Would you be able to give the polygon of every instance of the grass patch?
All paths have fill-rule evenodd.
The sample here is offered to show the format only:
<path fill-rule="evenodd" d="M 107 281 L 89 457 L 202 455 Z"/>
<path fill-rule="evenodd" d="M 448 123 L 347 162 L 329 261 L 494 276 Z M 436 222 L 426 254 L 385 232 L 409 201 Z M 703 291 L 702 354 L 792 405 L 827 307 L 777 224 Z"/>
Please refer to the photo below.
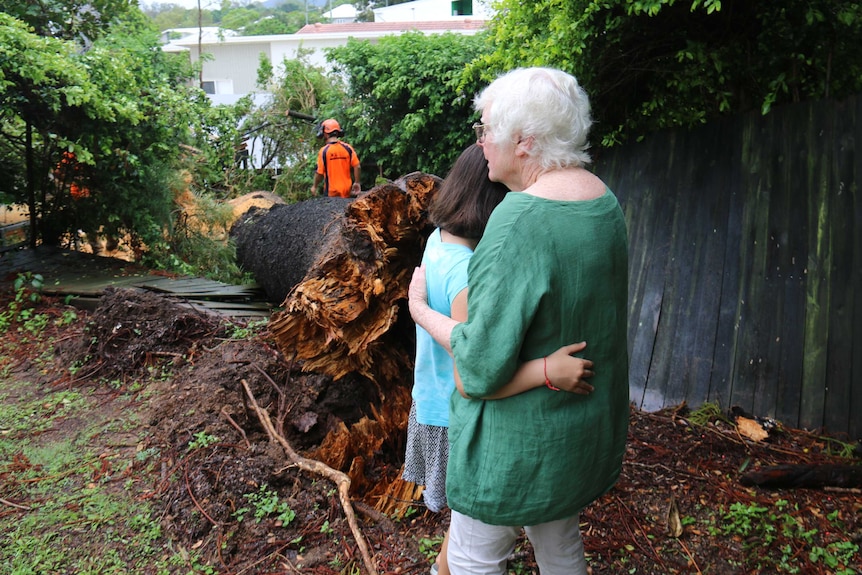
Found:
<path fill-rule="evenodd" d="M 4 541 L 0 548 L 0 564 L 7 575 L 41 575 L 47 573 L 68 573 L 100 575 L 139 573 L 169 574 L 214 572 L 191 561 L 187 553 L 174 551 L 165 537 L 149 503 L 133 491 L 133 473 L 150 463 L 137 457 L 133 448 L 117 449 L 104 444 L 117 428 L 126 426 L 89 392 L 74 390 L 56 390 L 11 378 L 7 372 L 0 374 L 0 528 Z M 112 400 L 122 404 L 124 398 Z"/>

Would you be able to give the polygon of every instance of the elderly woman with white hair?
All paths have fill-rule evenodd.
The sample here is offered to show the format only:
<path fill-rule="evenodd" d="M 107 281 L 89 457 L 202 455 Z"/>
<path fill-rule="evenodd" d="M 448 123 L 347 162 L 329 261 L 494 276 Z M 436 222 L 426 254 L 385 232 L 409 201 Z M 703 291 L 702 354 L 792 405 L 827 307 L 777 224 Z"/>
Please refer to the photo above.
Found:
<path fill-rule="evenodd" d="M 504 183 L 511 191 L 494 211 L 469 266 L 468 321 L 459 323 L 427 307 L 423 267 L 418 269 L 410 286 L 409 305 L 413 319 L 453 354 L 459 391 L 450 401 L 449 456 L 446 493 L 452 513 L 447 560 L 452 574 L 505 574 L 506 561 L 523 526 L 532 544 L 541 575 L 587 574 L 586 560 L 579 527 L 580 511 L 614 486 L 621 470 L 628 425 L 629 407 L 627 338 L 627 233 L 618 200 L 604 182 L 585 168 L 591 122 L 589 99 L 573 76 L 551 68 L 524 68 L 509 72 L 491 83 L 474 101 L 482 120 L 473 126 L 488 163 L 490 180 Z M 507 399 L 488 399 L 509 381 L 521 363 L 546 356 L 570 341 L 587 341 L 586 353 L 595 364 L 590 395 L 561 393 L 546 376 L 546 385 Z"/>

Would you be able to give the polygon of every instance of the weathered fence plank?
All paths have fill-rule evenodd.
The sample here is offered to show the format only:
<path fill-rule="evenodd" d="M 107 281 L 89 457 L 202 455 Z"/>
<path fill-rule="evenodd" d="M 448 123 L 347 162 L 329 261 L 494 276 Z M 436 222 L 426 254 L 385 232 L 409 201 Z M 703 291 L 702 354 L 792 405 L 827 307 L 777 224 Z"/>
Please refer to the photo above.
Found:
<path fill-rule="evenodd" d="M 862 194 L 859 189 L 862 172 L 862 154 L 857 146 L 853 152 L 841 152 L 848 155 L 848 163 L 854 167 L 841 183 L 840 190 L 852 196 L 854 228 L 852 233 L 854 249 L 853 253 L 852 290 L 858 294 L 862 288 L 862 249 L 858 246 L 862 246 Z M 862 321 L 862 296 L 856 298 L 852 313 L 848 315 L 854 328 L 851 374 L 852 374 L 851 387 L 849 433 L 851 438 L 862 438 L 862 393 L 860 381 L 862 373 L 862 336 L 859 332 Z M 853 143 L 862 143 L 859 126 L 862 119 L 862 97 L 856 97 L 855 106 L 847 106 L 855 111 L 852 125 L 856 127 L 855 133 L 842 142 L 849 148 L 853 148 Z"/>
<path fill-rule="evenodd" d="M 800 425 L 807 428 L 819 427 L 824 423 L 825 391 L 828 384 L 827 369 L 827 338 L 829 331 L 830 293 L 832 282 L 832 268 L 830 239 L 832 235 L 829 195 L 829 179 L 825 177 L 832 164 L 822 165 L 832 150 L 827 139 L 821 137 L 809 142 L 807 158 L 811 164 L 807 176 L 808 200 L 808 261 L 806 286 L 807 290 L 807 303 L 804 334 L 803 399 L 800 411 Z M 811 123 L 807 133 L 824 128 Z"/>
<path fill-rule="evenodd" d="M 723 264 L 718 318 L 706 318 L 697 328 L 717 322 L 715 327 L 716 341 L 712 376 L 709 396 L 690 397 L 688 401 L 695 407 L 704 401 L 710 401 L 725 407 L 730 406 L 735 359 L 738 352 L 736 344 L 739 331 L 739 286 L 741 274 L 740 255 L 743 236 L 742 216 L 745 199 L 741 192 L 745 178 L 741 161 L 724 162 L 723 169 L 717 164 L 713 165 L 713 172 L 726 172 L 730 175 L 727 188 L 721 192 L 728 200 L 728 216 L 726 222 L 716 221 L 717 226 L 725 225 L 727 233 Z M 730 150 L 741 150 L 746 141 L 739 142 L 740 121 L 728 123 L 727 129 L 730 135 L 726 149 L 733 159 L 739 154 Z M 701 273 L 701 270 L 690 269 L 691 273 Z"/>
<path fill-rule="evenodd" d="M 728 150 L 730 131 L 723 129 L 714 140 L 714 147 L 709 152 L 706 160 L 692 161 L 693 171 L 691 190 L 697 194 L 691 226 L 699 231 L 700 240 L 694 244 L 696 248 L 694 266 L 703 272 L 699 274 L 691 274 L 689 270 L 685 270 L 694 283 L 691 292 L 686 296 L 693 311 L 691 319 L 679 329 L 691 332 L 693 341 L 686 399 L 691 396 L 704 398 L 709 396 L 717 341 L 716 337 L 715 320 L 720 314 L 722 279 L 725 266 L 725 248 L 727 241 L 727 230 L 726 223 L 729 216 L 729 198 L 726 192 L 730 181 L 727 170 L 715 170 L 715 164 L 719 152 Z M 708 321 L 714 329 L 691 329 Z"/>
<path fill-rule="evenodd" d="M 862 125 L 862 96 L 842 102 L 812 102 L 776 109 L 766 116 L 755 114 L 727 119 L 693 131 L 660 133 L 638 144 L 603 152 L 597 160 L 596 171 L 620 197 L 629 227 L 630 255 L 629 351 L 632 365 L 630 383 L 632 402 L 649 411 L 686 401 L 694 407 L 710 400 L 727 409 L 735 404 L 756 414 L 775 417 L 788 425 L 846 433 L 853 438 L 862 437 L 862 302 L 855 294 L 862 289 L 862 209 L 857 181 L 862 169 Z"/>
<path fill-rule="evenodd" d="M 854 286 L 862 285 L 854 277 L 860 268 L 858 251 L 854 252 L 853 245 L 859 245 L 859 223 L 858 214 L 854 212 L 854 195 L 846 189 L 846 184 L 853 181 L 855 149 L 853 129 L 857 118 L 855 106 L 838 105 L 831 125 L 832 153 L 830 172 L 832 241 L 832 257 L 833 277 L 828 339 L 827 374 L 836 373 L 849 368 L 853 373 L 862 366 L 854 366 L 853 347 L 854 308 L 860 305 L 858 298 L 854 298 Z M 853 412 L 861 419 L 860 411 L 851 411 L 853 399 L 852 378 L 836 378 L 830 377 L 826 384 L 825 426 L 830 429 L 850 429 Z M 857 391 L 856 396 L 862 400 L 862 393 Z M 857 331 L 856 338 L 862 337 Z"/>

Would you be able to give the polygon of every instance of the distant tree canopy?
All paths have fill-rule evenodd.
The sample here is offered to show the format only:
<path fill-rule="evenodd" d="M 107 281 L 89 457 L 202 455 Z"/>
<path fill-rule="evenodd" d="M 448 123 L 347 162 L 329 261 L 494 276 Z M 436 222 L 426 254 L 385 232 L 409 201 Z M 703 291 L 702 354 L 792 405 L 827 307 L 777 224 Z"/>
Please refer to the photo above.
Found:
<path fill-rule="evenodd" d="M 452 34 L 430 35 L 412 32 L 399 36 L 382 37 L 378 44 L 350 39 L 346 46 L 330 49 L 328 56 L 337 72 L 342 73 L 347 80 L 347 96 L 341 108 L 322 109 L 320 117 L 333 116 L 339 119 L 347 134 L 345 138 L 355 147 L 364 164 L 376 164 L 381 174 L 390 179 L 418 170 L 444 176 L 462 150 L 472 142 L 474 136 L 469 123 L 472 116 L 472 98 L 479 84 L 461 85 L 463 68 L 482 54 L 484 43 L 481 37 Z"/>
<path fill-rule="evenodd" d="M 492 51 L 470 64 L 466 82 L 489 81 L 500 72 L 520 66 L 545 65 L 561 68 L 575 74 L 590 94 L 597 122 L 594 133 L 607 146 L 665 128 L 696 125 L 718 116 L 756 110 L 766 113 L 775 104 L 827 97 L 841 97 L 862 90 L 862 4 L 856 0 L 614 0 L 501 0 L 488 37 Z"/>
<path fill-rule="evenodd" d="M 169 4 L 157 4 L 144 12 L 153 22 L 156 27 L 161 31 L 176 28 L 188 28 L 200 26 L 216 26 L 212 11 L 208 10 L 201 10 L 200 14 L 197 9 L 187 9 L 180 6 Z"/>
<path fill-rule="evenodd" d="M 309 4 L 307 13 L 304 3 L 299 0 L 291 0 L 284 2 L 273 8 L 266 7 L 260 2 L 242 2 L 223 0 L 217 9 L 203 8 L 186 9 L 169 2 L 155 4 L 149 9 L 145 10 L 145 14 L 150 17 L 159 30 L 205 26 L 216 26 L 235 31 L 241 35 L 248 36 L 294 33 L 307 23 L 320 22 L 323 8 Z M 207 1 L 206 6 L 212 5 Z"/>
<path fill-rule="evenodd" d="M 39 0 L 38 2 L 14 0 L 1 0 L 0 11 L 29 24 L 36 35 L 87 43 L 94 40 L 103 34 L 113 22 L 125 18 L 130 14 L 137 11 L 136 2 L 129 0 Z"/>
<path fill-rule="evenodd" d="M 279 34 L 291 34 L 296 32 L 304 26 L 306 22 L 306 16 L 304 12 L 293 11 L 289 12 L 278 11 L 272 15 L 261 18 L 245 26 L 239 31 L 241 35 L 246 36 L 272 35 Z M 319 21 L 319 17 L 313 15 L 309 15 L 309 22 L 313 23 Z"/>

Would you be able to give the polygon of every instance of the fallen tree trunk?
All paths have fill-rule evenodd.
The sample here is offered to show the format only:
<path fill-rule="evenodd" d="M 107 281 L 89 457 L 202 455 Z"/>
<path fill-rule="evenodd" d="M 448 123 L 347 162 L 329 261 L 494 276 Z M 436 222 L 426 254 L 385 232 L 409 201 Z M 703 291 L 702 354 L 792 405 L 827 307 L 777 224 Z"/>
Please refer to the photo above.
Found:
<path fill-rule="evenodd" d="M 391 184 L 378 186 L 349 204 L 340 218 L 331 223 L 328 239 L 316 254 L 314 262 L 302 281 L 289 293 L 283 303 L 284 310 L 274 315 L 269 326 L 279 348 L 288 360 L 299 360 L 303 370 L 326 374 L 337 380 L 352 372 L 358 373 L 378 383 L 400 381 L 412 366 L 414 328 L 406 309 L 406 296 L 413 269 L 419 264 L 429 226 L 426 209 L 441 180 L 435 176 L 415 172 Z"/>
<path fill-rule="evenodd" d="M 251 209 L 237 219 L 230 231 L 230 236 L 236 247 L 237 262 L 242 269 L 252 274 L 273 304 L 280 304 L 287 295 L 304 277 L 313 264 L 318 253 L 331 237 L 340 231 L 340 221 L 351 199 L 319 197 L 288 205 L 275 205 L 268 209 Z"/>

